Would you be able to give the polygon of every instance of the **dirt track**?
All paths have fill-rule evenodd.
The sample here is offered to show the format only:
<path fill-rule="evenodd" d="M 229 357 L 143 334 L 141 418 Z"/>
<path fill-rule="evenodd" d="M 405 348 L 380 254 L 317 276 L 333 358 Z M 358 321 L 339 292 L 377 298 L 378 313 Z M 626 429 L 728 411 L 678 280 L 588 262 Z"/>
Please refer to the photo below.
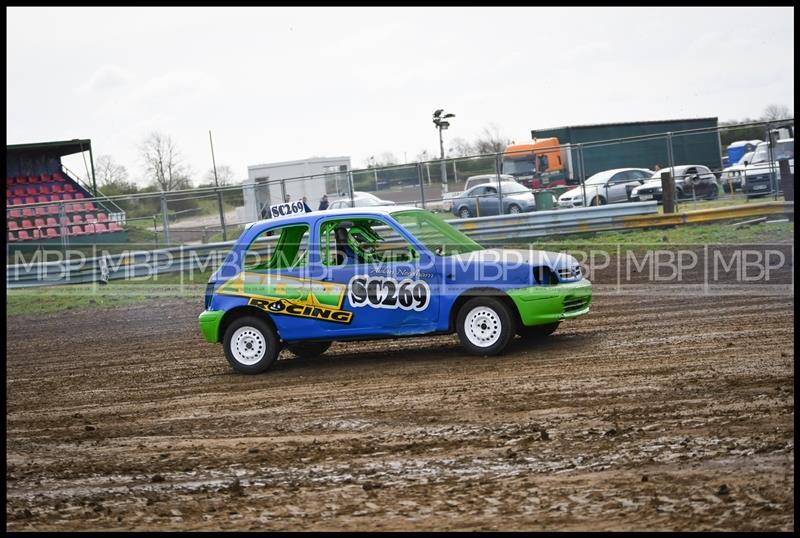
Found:
<path fill-rule="evenodd" d="M 286 351 L 271 373 L 255 376 L 233 375 L 217 345 L 203 343 L 195 323 L 202 299 L 163 301 L 131 308 L 7 320 L 7 530 L 87 529 L 280 529 L 715 530 L 794 530 L 793 294 L 766 296 L 613 295 L 599 293 L 588 316 L 563 325 L 552 337 L 533 346 L 518 339 L 503 357 L 466 357 L 454 336 L 335 344 L 323 358 L 300 361 Z"/>

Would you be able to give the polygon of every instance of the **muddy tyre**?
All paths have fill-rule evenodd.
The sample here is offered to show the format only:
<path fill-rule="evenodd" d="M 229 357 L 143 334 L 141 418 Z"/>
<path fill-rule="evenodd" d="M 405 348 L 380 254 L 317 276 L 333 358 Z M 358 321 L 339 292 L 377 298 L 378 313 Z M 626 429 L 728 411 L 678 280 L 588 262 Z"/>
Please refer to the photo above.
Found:
<path fill-rule="evenodd" d="M 561 322 L 551 323 L 551 324 L 532 326 L 523 326 L 519 327 L 517 333 L 522 337 L 526 339 L 537 339 L 547 337 L 557 330 Z"/>
<path fill-rule="evenodd" d="M 323 342 L 300 342 L 286 345 L 287 349 L 299 358 L 313 358 L 322 355 L 330 347 L 332 342 L 328 341 Z"/>
<path fill-rule="evenodd" d="M 456 324 L 457 332 L 462 345 L 467 352 L 474 355 L 497 355 L 503 351 L 511 340 L 516 330 L 514 317 L 504 302 L 494 297 L 475 297 L 467 301 L 460 309 L 457 315 Z"/>
<path fill-rule="evenodd" d="M 276 361 L 280 351 L 280 342 L 273 328 L 263 319 L 252 316 L 247 316 L 236 319 L 226 330 L 223 341 L 223 345 L 226 357 L 229 363 L 236 372 L 246 374 L 257 374 L 268 370 Z"/>

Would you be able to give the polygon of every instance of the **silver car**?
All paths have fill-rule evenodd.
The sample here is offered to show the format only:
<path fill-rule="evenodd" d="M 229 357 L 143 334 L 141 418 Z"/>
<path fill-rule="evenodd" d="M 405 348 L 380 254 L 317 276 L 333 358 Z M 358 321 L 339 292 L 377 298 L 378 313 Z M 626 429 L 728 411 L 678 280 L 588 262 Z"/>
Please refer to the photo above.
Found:
<path fill-rule="evenodd" d="M 480 216 L 498 215 L 500 206 L 500 195 L 502 195 L 504 214 L 513 214 L 532 211 L 536 209 L 534 196 L 531 190 L 516 182 L 503 182 L 498 183 L 490 183 L 473 187 L 453 198 L 452 212 L 458 217 L 465 218 Z"/>
<path fill-rule="evenodd" d="M 348 207 L 369 207 L 391 205 L 396 205 L 395 201 L 385 200 L 366 192 L 354 191 L 352 203 L 350 197 L 344 197 L 330 202 L 328 209 L 336 209 Z"/>
<path fill-rule="evenodd" d="M 629 193 L 634 187 L 638 187 L 652 176 L 653 172 L 649 169 L 637 168 L 620 168 L 599 172 L 589 177 L 584 183 L 585 189 L 579 186 L 563 193 L 558 199 L 558 205 L 562 208 L 581 207 L 589 205 L 602 205 L 629 201 L 630 197 Z"/>

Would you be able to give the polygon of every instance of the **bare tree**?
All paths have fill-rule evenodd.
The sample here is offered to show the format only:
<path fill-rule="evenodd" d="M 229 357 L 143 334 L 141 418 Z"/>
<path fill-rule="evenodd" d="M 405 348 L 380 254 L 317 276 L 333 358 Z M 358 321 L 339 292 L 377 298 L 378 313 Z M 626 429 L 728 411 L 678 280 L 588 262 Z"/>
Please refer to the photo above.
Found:
<path fill-rule="evenodd" d="M 484 127 L 481 134 L 476 140 L 474 144 L 475 151 L 479 154 L 484 154 L 497 153 L 501 152 L 505 149 L 509 142 L 507 138 L 500 135 L 498 129 L 494 124 L 490 124 L 488 127 Z"/>
<path fill-rule="evenodd" d="M 95 163 L 95 176 L 101 188 L 106 188 L 114 186 L 122 186 L 128 183 L 128 173 L 125 167 L 115 162 L 110 155 L 99 155 Z"/>
<path fill-rule="evenodd" d="M 227 186 L 233 184 L 235 175 L 231 167 L 227 165 L 221 165 L 216 167 L 216 177 L 220 186 Z M 212 168 L 208 170 L 205 178 L 208 184 L 216 186 L 214 169 Z"/>
<path fill-rule="evenodd" d="M 452 153 L 452 156 L 457 157 L 464 157 L 471 156 L 476 154 L 476 150 L 474 145 L 463 138 L 458 137 L 453 139 L 450 145 L 451 147 L 449 153 Z"/>
<path fill-rule="evenodd" d="M 169 135 L 164 135 L 158 132 L 153 132 L 145 140 L 140 147 L 140 153 L 145 163 L 146 173 L 151 179 L 154 185 L 163 191 L 169 191 L 191 187 L 191 182 L 188 169 L 183 162 L 182 157 L 176 145 Z"/>
<path fill-rule="evenodd" d="M 415 157 L 415 162 L 425 162 L 433 160 L 432 154 L 426 149 L 424 149 L 417 153 Z"/>
<path fill-rule="evenodd" d="M 762 116 L 762 120 L 767 121 L 773 121 L 778 120 L 787 119 L 792 117 L 791 113 L 788 107 L 784 105 L 770 104 L 765 108 Z"/>

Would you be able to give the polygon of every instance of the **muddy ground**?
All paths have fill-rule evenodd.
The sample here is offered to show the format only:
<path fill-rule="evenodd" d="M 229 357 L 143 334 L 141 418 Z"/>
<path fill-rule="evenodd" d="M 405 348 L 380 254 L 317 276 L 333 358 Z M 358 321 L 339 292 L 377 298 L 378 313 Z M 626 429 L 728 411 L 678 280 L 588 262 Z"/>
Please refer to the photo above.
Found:
<path fill-rule="evenodd" d="M 285 351 L 273 371 L 257 376 L 234 375 L 218 346 L 203 342 L 195 322 L 203 303 L 201 296 L 109 310 L 7 319 L 7 530 L 195 529 L 324 530 L 468 529 L 525 530 L 794 530 L 794 291 L 707 294 L 682 292 L 680 287 L 625 293 L 599 284 L 590 315 L 562 325 L 554 335 L 536 344 L 517 339 L 502 357 L 484 358 L 464 355 L 455 336 L 334 344 L 322 358 L 301 361 Z"/>

